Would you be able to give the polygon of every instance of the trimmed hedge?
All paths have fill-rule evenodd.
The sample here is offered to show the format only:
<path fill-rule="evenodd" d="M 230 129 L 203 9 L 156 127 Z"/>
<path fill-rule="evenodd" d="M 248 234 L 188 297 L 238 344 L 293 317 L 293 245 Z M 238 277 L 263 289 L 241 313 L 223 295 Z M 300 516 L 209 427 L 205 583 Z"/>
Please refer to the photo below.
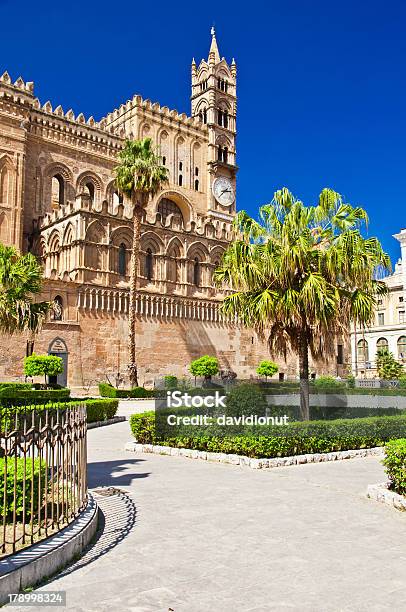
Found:
<path fill-rule="evenodd" d="M 30 404 L 41 404 L 49 402 L 58 402 L 68 400 L 70 396 L 70 389 L 66 388 L 58 389 L 38 390 L 30 388 L 10 388 L 8 386 L 0 388 L 0 405 L 7 406 L 16 406 L 29 403 Z"/>
<path fill-rule="evenodd" d="M 0 382 L 0 391 L 7 390 L 28 390 L 32 389 L 33 385 L 33 384 L 28 383 L 6 382 Z"/>
<path fill-rule="evenodd" d="M 152 390 L 148 390 L 142 387 L 135 387 L 131 389 L 118 389 L 107 383 L 99 383 L 99 392 L 101 397 L 122 398 L 150 398 L 155 396 L 155 392 Z"/>
<path fill-rule="evenodd" d="M 287 456 L 310 453 L 318 453 L 381 446 L 392 439 L 406 437 L 406 416 L 375 417 L 354 419 L 342 419 L 334 421 L 320 421 L 298 422 L 283 426 L 265 426 L 247 429 L 242 434 L 231 436 L 208 435 L 207 431 L 194 428 L 194 435 L 179 435 L 175 437 L 156 437 L 155 426 L 155 412 L 142 413 L 130 416 L 130 428 L 137 441 L 144 444 L 157 444 L 218 452 L 246 455 L 253 458 Z"/>
<path fill-rule="evenodd" d="M 116 415 L 118 408 L 118 399 L 86 399 L 83 403 L 85 404 L 87 412 L 87 422 L 90 423 L 112 419 Z"/>
<path fill-rule="evenodd" d="M 7 462 L 7 479 L 3 478 L 5 462 L 4 458 L 0 458 L 0 472 L 2 476 L 0 479 L 0 515 L 6 515 L 7 520 L 12 520 L 14 508 L 16 513 L 17 520 L 22 520 L 23 514 L 24 488 L 23 490 L 24 473 L 25 471 L 25 497 L 26 507 L 25 518 L 30 520 L 31 514 L 31 509 L 29 501 L 33 493 L 33 505 L 34 515 L 37 511 L 39 506 L 39 481 L 44 486 L 46 470 L 46 463 L 38 458 L 37 459 L 27 458 L 25 461 L 24 458 L 17 458 L 17 469 L 15 474 L 15 460 L 10 458 Z M 14 480 L 16 474 L 16 496 L 14 504 Z M 4 489 L 6 481 L 6 503 L 4 509 Z M 24 467 L 24 460 L 26 463 Z"/>
<path fill-rule="evenodd" d="M 406 439 L 399 439 L 397 440 L 392 440 L 387 443 L 385 447 L 385 457 L 383 462 L 390 481 L 390 488 L 399 494 L 406 496 Z"/>

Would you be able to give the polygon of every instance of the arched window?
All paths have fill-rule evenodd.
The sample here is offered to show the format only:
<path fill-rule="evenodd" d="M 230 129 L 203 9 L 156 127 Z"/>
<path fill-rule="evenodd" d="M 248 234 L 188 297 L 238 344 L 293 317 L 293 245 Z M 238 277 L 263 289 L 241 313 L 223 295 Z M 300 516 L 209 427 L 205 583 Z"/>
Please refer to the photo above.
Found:
<path fill-rule="evenodd" d="M 52 177 L 52 194 L 51 205 L 52 209 L 56 209 L 64 204 L 64 178 L 59 174 L 57 174 Z"/>
<path fill-rule="evenodd" d="M 197 167 L 195 167 L 195 175 L 196 177 L 199 176 L 199 168 Z"/>
<path fill-rule="evenodd" d="M 112 195 L 112 202 L 113 206 L 115 206 L 123 203 L 123 195 L 118 192 L 119 191 L 114 191 Z"/>
<path fill-rule="evenodd" d="M 196 286 L 200 286 L 200 262 L 197 256 L 194 260 L 193 277 L 193 284 Z"/>
<path fill-rule="evenodd" d="M 218 161 L 225 162 L 223 163 L 228 163 L 228 151 L 227 147 L 223 147 L 219 146 L 218 149 Z"/>
<path fill-rule="evenodd" d="M 182 186 L 183 182 L 183 178 L 182 174 L 179 174 L 178 181 L 178 185 L 181 186 Z"/>
<path fill-rule="evenodd" d="M 385 338 L 379 338 L 377 342 L 377 351 L 386 350 L 388 350 L 388 340 Z"/>
<path fill-rule="evenodd" d="M 226 109 L 223 113 L 223 126 L 226 128 L 228 128 L 228 113 Z"/>
<path fill-rule="evenodd" d="M 61 296 L 57 295 L 54 299 L 52 310 L 52 317 L 54 321 L 62 321 L 63 317 L 63 301 Z"/>
<path fill-rule="evenodd" d="M 95 188 L 93 183 L 89 181 L 89 182 L 86 183 L 84 189 L 85 193 L 89 193 L 88 194 L 90 197 L 92 203 L 94 202 Z"/>
<path fill-rule="evenodd" d="M 165 223 L 167 217 L 172 214 L 180 221 L 183 223 L 183 216 L 181 211 L 175 202 L 167 198 L 162 198 L 159 203 L 158 207 L 158 211 L 162 217 L 162 222 Z"/>
<path fill-rule="evenodd" d="M 197 179 L 195 179 L 194 184 L 195 191 L 199 191 L 199 180 Z"/>
<path fill-rule="evenodd" d="M 146 252 L 145 266 L 146 276 L 147 280 L 152 280 L 153 276 L 153 256 L 152 251 L 149 247 Z"/>
<path fill-rule="evenodd" d="M 219 109 L 218 112 L 218 124 L 219 126 L 223 126 L 223 111 Z"/>
<path fill-rule="evenodd" d="M 406 361 L 406 336 L 400 336 L 397 342 L 398 355 L 398 359 L 402 361 Z"/>
<path fill-rule="evenodd" d="M 357 354 L 358 362 L 360 362 L 364 363 L 368 361 L 369 361 L 369 350 L 367 341 L 363 339 L 362 339 L 358 341 L 357 346 Z"/>
<path fill-rule="evenodd" d="M 119 247 L 118 256 L 118 271 L 120 276 L 125 276 L 126 274 L 127 260 L 126 245 L 122 242 Z"/>
<path fill-rule="evenodd" d="M 228 151 L 227 147 L 224 147 L 223 152 L 223 161 L 224 163 L 228 163 Z"/>

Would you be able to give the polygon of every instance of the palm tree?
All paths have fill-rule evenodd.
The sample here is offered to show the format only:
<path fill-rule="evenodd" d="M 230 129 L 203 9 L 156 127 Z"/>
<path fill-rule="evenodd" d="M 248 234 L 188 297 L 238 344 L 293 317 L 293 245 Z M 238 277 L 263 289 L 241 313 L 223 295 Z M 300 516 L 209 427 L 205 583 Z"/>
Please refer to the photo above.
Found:
<path fill-rule="evenodd" d="M 33 296 L 40 293 L 42 286 L 42 269 L 34 255 L 30 254 L 20 255 L 14 247 L 0 245 L 0 331 L 9 334 L 26 331 L 35 334 L 39 332 L 47 314 L 52 307 L 52 302 L 33 302 Z"/>
<path fill-rule="evenodd" d="M 229 247 L 215 276 L 218 283 L 225 283 L 232 288 L 232 293 L 224 298 L 223 309 L 226 314 L 238 317 L 243 324 L 254 327 L 262 337 L 267 339 L 270 352 L 286 356 L 288 351 L 293 351 L 299 358 L 301 417 L 309 420 L 309 351 L 314 359 L 331 356 L 335 353 L 335 337 L 347 333 L 351 321 L 364 327 L 372 322 L 377 296 L 387 293 L 386 285 L 379 279 L 390 267 L 390 260 L 377 238 L 363 238 L 359 229 L 368 222 L 367 213 L 361 208 L 345 203 L 341 195 L 330 189 L 323 189 L 315 206 L 307 206 L 293 196 L 286 187 L 275 193 L 271 203 L 260 208 L 260 221 L 255 221 L 244 211 L 237 214 L 235 221 L 237 239 Z"/>
<path fill-rule="evenodd" d="M 119 154 L 120 162 L 115 170 L 117 188 L 123 193 L 130 197 L 133 210 L 133 241 L 131 257 L 130 282 L 129 327 L 129 363 L 128 368 L 131 385 L 138 386 L 138 377 L 136 361 L 135 332 L 135 308 L 138 274 L 138 266 L 142 216 L 150 196 L 155 195 L 168 180 L 168 171 L 160 162 L 160 157 L 153 145 L 151 138 L 145 138 L 141 140 L 127 140 L 123 149 Z"/>

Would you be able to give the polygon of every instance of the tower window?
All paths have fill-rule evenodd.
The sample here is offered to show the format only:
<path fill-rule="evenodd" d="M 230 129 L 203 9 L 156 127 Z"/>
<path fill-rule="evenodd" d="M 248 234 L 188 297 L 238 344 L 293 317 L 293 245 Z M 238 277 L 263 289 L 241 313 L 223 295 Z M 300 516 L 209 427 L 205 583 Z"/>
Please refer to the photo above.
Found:
<path fill-rule="evenodd" d="M 225 163 L 228 163 L 228 151 L 227 147 L 223 147 L 219 146 L 218 149 L 218 161 L 221 161 Z"/>
<path fill-rule="evenodd" d="M 90 197 L 91 202 L 93 203 L 94 201 L 95 190 L 94 185 L 92 182 L 88 182 L 85 184 L 85 188 L 84 190 Z"/>
<path fill-rule="evenodd" d="M 223 126 L 223 112 L 222 110 L 218 110 L 218 124 L 219 126 Z"/>
<path fill-rule="evenodd" d="M 152 280 L 153 274 L 153 259 L 152 250 L 148 247 L 146 254 L 145 266 L 146 270 L 146 277 L 148 280 Z"/>
<path fill-rule="evenodd" d="M 178 181 L 178 185 L 181 186 L 183 185 L 183 178 L 182 174 L 179 174 Z"/>
<path fill-rule="evenodd" d="M 195 191 L 199 191 L 199 180 L 197 179 L 195 179 L 194 184 Z"/>
<path fill-rule="evenodd" d="M 226 128 L 228 128 L 228 113 L 226 109 L 223 114 L 223 126 Z"/>
<path fill-rule="evenodd" d="M 195 167 L 195 175 L 196 177 L 199 176 L 199 168 L 197 167 Z"/>
<path fill-rule="evenodd" d="M 64 179 L 60 174 L 56 174 L 56 175 L 52 177 L 52 209 L 58 208 L 64 204 Z"/>
<path fill-rule="evenodd" d="M 179 165 L 179 171 L 182 172 L 183 168 L 183 164 L 180 160 Z"/>
<path fill-rule="evenodd" d="M 199 286 L 200 284 L 200 263 L 198 258 L 196 257 L 194 260 L 193 278 L 193 282 L 195 286 Z"/>
<path fill-rule="evenodd" d="M 162 159 L 162 163 L 164 167 L 166 164 L 166 156 L 163 156 Z"/>
<path fill-rule="evenodd" d="M 126 245 L 122 242 L 119 247 L 118 256 L 118 271 L 120 276 L 125 276 L 126 272 Z"/>

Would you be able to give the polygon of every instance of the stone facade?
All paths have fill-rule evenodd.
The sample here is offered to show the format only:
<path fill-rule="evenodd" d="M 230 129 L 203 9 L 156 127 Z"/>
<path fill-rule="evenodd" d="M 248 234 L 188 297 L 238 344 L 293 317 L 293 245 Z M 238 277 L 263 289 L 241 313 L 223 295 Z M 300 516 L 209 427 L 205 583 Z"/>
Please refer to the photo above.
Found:
<path fill-rule="evenodd" d="M 400 233 L 393 235 L 401 244 L 401 258 L 397 261 L 393 273 L 384 279 L 388 287 L 388 295 L 378 298 L 374 324 L 364 330 L 360 329 L 353 330 L 351 334 L 351 353 L 353 375 L 360 378 L 377 378 L 378 374 L 376 366 L 376 358 L 379 348 L 387 348 L 401 364 L 406 365 L 406 230 L 402 229 Z"/>
<path fill-rule="evenodd" d="M 141 383 L 149 384 L 159 374 L 185 375 L 192 359 L 208 353 L 219 357 L 222 367 L 234 370 L 243 378 L 253 375 L 259 360 L 268 357 L 267 347 L 250 331 L 223 319 L 219 309 L 221 296 L 211 280 L 213 272 L 232 237 L 231 224 L 235 213 L 236 165 L 236 64 L 221 58 L 213 29 L 209 57 L 197 66 L 193 59 L 191 72 L 192 88 L 190 117 L 136 95 L 99 121 L 39 101 L 34 94 L 34 84 L 18 78 L 14 83 L 6 71 L 0 79 L 0 241 L 36 254 L 43 261 L 45 280 L 42 299 L 56 300 L 59 306 L 35 342 L 35 351 L 59 354 L 65 359 L 67 382 L 62 374 L 60 381 L 78 389 L 106 378 L 106 373 L 125 372 L 127 362 L 128 274 L 132 236 L 132 212 L 130 204 L 114 188 L 114 168 L 125 139 L 150 136 L 159 148 L 162 162 L 169 170 L 169 185 L 148 203 L 143 220 L 140 251 L 137 336 L 138 360 Z M 26 337 L 1 338 L 0 353 L 0 378 L 13 380 L 22 375 L 22 358 L 26 351 Z M 296 376 L 296 358 L 281 366 L 282 374 Z M 218 178 L 225 179 L 225 189 L 213 196 L 213 185 Z M 318 372 L 327 371 L 327 364 L 318 366 Z M 222 199 L 224 191 L 231 197 Z"/>

